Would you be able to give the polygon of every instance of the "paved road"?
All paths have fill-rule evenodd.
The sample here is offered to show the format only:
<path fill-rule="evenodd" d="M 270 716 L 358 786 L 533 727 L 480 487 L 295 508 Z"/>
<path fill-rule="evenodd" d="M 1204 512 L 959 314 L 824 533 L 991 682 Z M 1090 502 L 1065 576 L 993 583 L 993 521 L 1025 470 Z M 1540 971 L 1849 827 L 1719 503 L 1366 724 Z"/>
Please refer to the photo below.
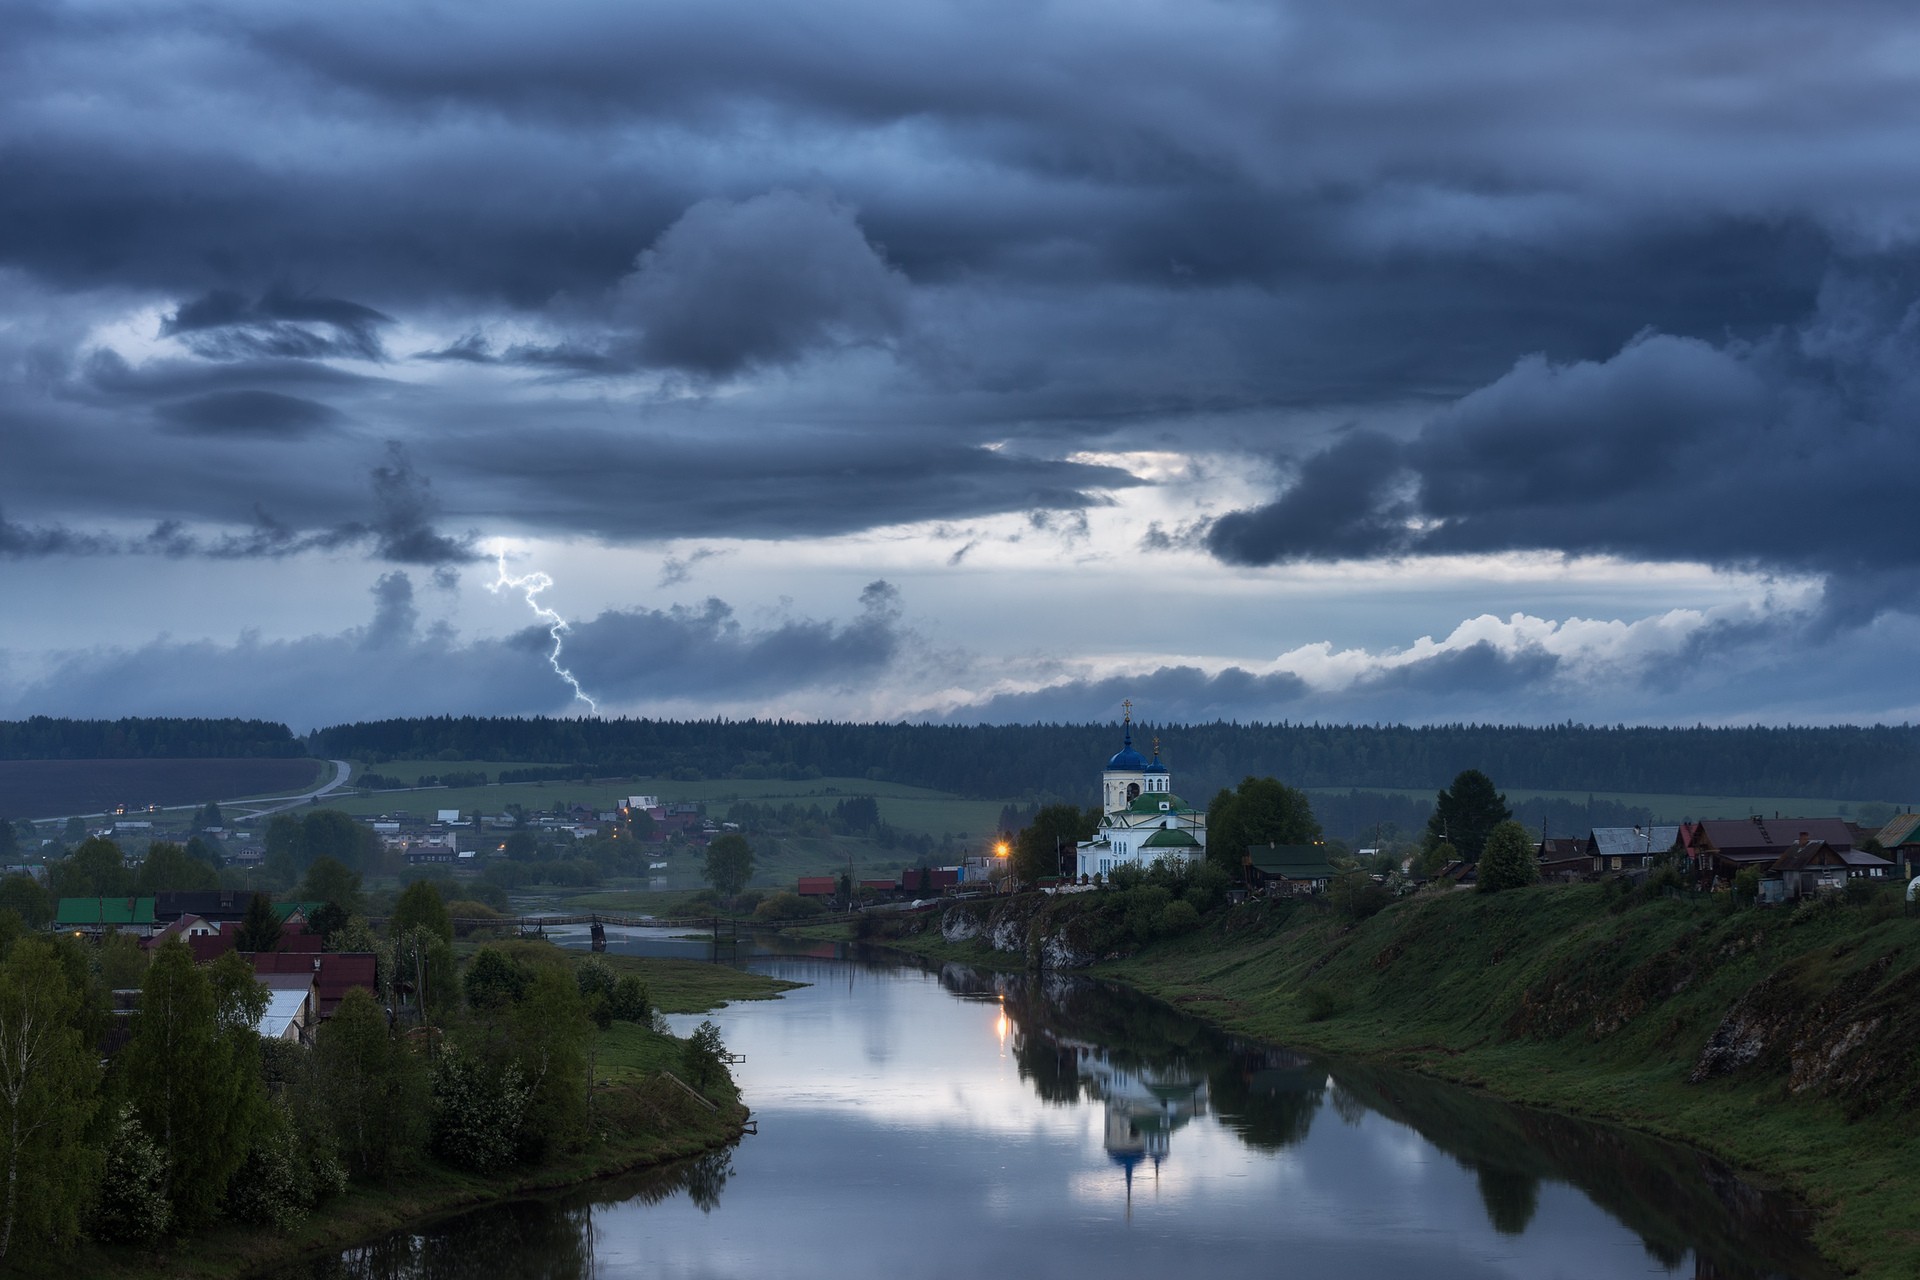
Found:
<path fill-rule="evenodd" d="M 242 802 L 222 802 L 229 807 L 244 810 L 247 817 L 256 819 L 304 805 L 343 786 L 351 774 L 351 763 L 344 760 L 331 760 L 335 773 L 331 780 L 313 790 L 294 796 Z"/>
<path fill-rule="evenodd" d="M 318 797 L 332 792 L 345 784 L 351 772 L 351 762 L 333 759 L 334 775 L 331 780 L 312 790 L 296 796 L 278 797 L 243 801 L 218 800 L 223 807 L 233 809 L 240 816 L 251 819 L 276 813 L 305 804 Z M 36 823 L 63 822 L 73 817 L 88 819 L 121 816 L 131 819 L 138 818 L 138 813 L 115 815 L 104 812 L 98 812 L 33 819 Z M 161 812 L 196 810 L 201 807 L 198 803 L 162 807 Z"/>

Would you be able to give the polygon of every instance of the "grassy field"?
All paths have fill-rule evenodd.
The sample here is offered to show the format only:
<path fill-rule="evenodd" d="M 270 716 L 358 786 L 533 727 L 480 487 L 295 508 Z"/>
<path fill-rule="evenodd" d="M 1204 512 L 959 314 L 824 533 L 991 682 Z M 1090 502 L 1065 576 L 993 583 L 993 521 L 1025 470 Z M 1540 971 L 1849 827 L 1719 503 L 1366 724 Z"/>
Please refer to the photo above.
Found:
<path fill-rule="evenodd" d="M 599 957 L 618 973 L 636 973 L 647 985 L 653 1004 L 662 1014 L 690 1014 L 710 1011 L 734 1002 L 775 999 L 784 992 L 807 984 L 778 979 L 725 965 L 689 960 L 604 954 Z"/>
<path fill-rule="evenodd" d="M 118 804 L 144 809 L 148 805 L 197 805 L 233 797 L 296 794 L 331 776 L 331 764 L 310 758 L 272 759 L 222 759 L 58 760 L 0 761 L 0 817 L 39 819 L 108 812 Z"/>

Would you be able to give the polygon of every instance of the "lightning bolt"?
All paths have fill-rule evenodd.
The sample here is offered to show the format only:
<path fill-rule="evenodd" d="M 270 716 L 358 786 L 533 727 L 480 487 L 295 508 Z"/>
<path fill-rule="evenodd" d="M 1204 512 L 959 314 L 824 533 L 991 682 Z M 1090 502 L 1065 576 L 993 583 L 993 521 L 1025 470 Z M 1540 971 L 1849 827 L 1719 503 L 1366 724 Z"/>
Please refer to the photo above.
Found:
<path fill-rule="evenodd" d="M 536 616 L 548 624 L 548 632 L 554 643 L 548 660 L 556 674 L 570 686 L 577 700 L 585 702 L 593 713 L 598 714 L 597 702 L 584 691 L 579 681 L 568 668 L 562 665 L 560 659 L 563 648 L 563 635 L 570 629 L 567 621 L 554 610 L 540 603 L 536 597 L 554 584 L 550 575 L 539 570 L 518 576 L 508 575 L 505 548 L 497 550 L 497 576 L 495 581 L 488 584 L 488 590 L 496 594 L 506 588 L 522 592 L 526 603 Z"/>

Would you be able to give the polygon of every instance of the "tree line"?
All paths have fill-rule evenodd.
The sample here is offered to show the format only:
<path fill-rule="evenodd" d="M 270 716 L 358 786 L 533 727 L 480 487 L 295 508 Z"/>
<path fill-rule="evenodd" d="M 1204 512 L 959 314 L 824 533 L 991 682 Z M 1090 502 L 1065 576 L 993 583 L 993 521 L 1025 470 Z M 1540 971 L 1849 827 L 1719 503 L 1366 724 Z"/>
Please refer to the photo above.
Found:
<path fill-rule="evenodd" d="M 288 758 L 308 755 L 308 748 L 285 724 L 240 718 L 152 718 L 128 717 L 115 720 L 77 720 L 38 716 L 19 721 L 0 721 L 0 760 L 104 759 Z"/>
<path fill-rule="evenodd" d="M 1807 795 L 1905 802 L 1920 775 L 1920 726 L 1682 728 L 1593 726 L 1216 724 L 1136 726 L 1137 739 L 1158 734 L 1180 790 L 1204 797 L 1250 773 L 1275 775 L 1305 788 L 1439 788 L 1464 768 L 1479 768 L 1525 789 L 1760 796 Z M 542 761 L 662 777 L 867 777 L 990 797 L 1046 797 L 1090 803 L 1099 765 L 1118 743 L 1119 725 L 957 725 L 458 717 L 390 719 L 329 727 L 313 734 L 308 745 L 318 754 L 367 760 L 438 758 Z"/>

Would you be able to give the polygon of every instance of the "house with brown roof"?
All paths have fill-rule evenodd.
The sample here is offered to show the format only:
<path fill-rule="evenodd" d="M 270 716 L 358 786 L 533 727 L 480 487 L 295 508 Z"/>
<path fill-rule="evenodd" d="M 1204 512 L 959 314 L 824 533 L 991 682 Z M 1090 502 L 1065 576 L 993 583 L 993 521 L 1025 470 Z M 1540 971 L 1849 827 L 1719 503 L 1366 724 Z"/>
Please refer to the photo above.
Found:
<path fill-rule="evenodd" d="M 1848 865 L 1842 854 L 1824 841 L 1803 840 L 1784 851 L 1767 866 L 1761 877 L 1760 900 L 1764 905 L 1792 901 L 1818 893 L 1836 891 L 1843 888 L 1849 876 Z"/>
<path fill-rule="evenodd" d="M 1697 884 L 1702 888 L 1729 886 L 1739 872 L 1751 867 L 1764 871 L 1789 848 L 1818 841 L 1837 851 L 1854 849 L 1854 834 L 1846 822 L 1839 818 L 1766 818 L 1756 815 L 1743 819 L 1707 819 L 1681 825 L 1679 839 Z"/>

